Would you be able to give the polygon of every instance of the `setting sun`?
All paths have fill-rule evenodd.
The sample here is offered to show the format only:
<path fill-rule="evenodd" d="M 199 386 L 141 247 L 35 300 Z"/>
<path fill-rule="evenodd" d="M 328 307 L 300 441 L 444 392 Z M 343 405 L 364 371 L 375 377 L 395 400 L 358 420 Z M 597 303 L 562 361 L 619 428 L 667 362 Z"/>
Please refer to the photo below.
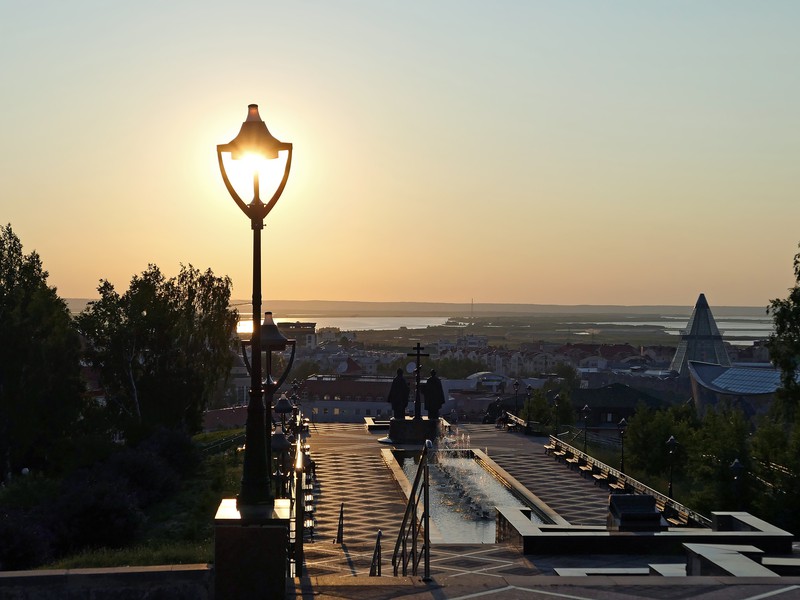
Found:
<path fill-rule="evenodd" d="M 267 159 L 255 153 L 248 153 L 238 160 L 233 160 L 230 153 L 223 153 L 223 163 L 231 183 L 238 194 L 246 202 L 253 201 L 254 191 L 254 175 L 258 174 L 259 188 L 259 194 L 262 201 L 267 202 L 278 187 L 281 181 L 289 152 L 281 151 L 277 159 Z"/>

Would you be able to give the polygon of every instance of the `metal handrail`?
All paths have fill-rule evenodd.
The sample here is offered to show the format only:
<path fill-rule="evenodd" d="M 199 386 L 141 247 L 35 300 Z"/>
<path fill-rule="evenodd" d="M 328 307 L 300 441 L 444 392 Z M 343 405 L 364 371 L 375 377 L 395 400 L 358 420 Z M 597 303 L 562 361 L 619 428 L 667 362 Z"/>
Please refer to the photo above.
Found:
<path fill-rule="evenodd" d="M 687 519 L 703 526 L 710 527 L 712 523 L 711 519 L 677 502 L 666 495 L 626 475 L 620 471 L 600 461 L 551 435 L 550 444 L 557 448 L 570 453 L 575 457 L 584 461 L 607 475 L 611 475 L 628 487 L 639 493 L 653 496 L 657 503 L 669 508 L 682 515 L 686 515 Z"/>
<path fill-rule="evenodd" d="M 237 446 L 245 441 L 246 434 L 242 432 L 221 439 L 201 448 L 200 451 L 203 455 L 208 456 L 223 452 L 234 446 Z"/>
<path fill-rule="evenodd" d="M 344 501 L 341 504 L 336 537 L 333 543 L 340 544 L 340 546 L 343 542 L 344 515 Z"/>
<path fill-rule="evenodd" d="M 429 453 L 433 446 L 431 440 L 426 440 L 420 459 L 419 466 L 417 470 L 393 553 L 392 562 L 395 577 L 402 568 L 402 576 L 408 575 L 408 568 L 410 563 L 412 575 L 417 576 L 420 561 L 424 559 L 424 581 L 430 581 L 430 564 L 429 489 Z M 422 534 L 422 547 L 418 548 L 420 533 Z M 420 500 L 423 504 L 421 515 L 419 508 Z"/>
<path fill-rule="evenodd" d="M 305 496 L 304 483 L 305 479 L 304 464 L 304 453 L 300 450 L 302 442 L 298 436 L 296 447 L 296 456 L 294 468 L 293 502 L 294 520 L 294 542 L 292 556 L 295 568 L 295 577 L 302 577 L 304 558 L 304 552 Z"/>
<path fill-rule="evenodd" d="M 378 530 L 376 538 L 376 543 L 371 563 L 370 569 L 369 576 L 381 576 L 381 565 L 382 561 L 381 552 L 381 545 L 382 531 Z"/>

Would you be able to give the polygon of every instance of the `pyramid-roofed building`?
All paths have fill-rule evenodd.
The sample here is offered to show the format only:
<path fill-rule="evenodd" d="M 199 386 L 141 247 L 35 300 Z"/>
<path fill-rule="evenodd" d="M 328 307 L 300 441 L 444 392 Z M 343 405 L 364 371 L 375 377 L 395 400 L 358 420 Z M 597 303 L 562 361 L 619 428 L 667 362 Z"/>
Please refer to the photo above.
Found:
<path fill-rule="evenodd" d="M 689 378 L 688 361 L 697 361 L 716 364 L 723 366 L 730 366 L 730 360 L 724 345 L 723 340 L 704 294 L 700 293 L 687 327 L 681 334 L 681 341 L 670 366 L 671 370 L 679 373 L 680 378 Z"/>

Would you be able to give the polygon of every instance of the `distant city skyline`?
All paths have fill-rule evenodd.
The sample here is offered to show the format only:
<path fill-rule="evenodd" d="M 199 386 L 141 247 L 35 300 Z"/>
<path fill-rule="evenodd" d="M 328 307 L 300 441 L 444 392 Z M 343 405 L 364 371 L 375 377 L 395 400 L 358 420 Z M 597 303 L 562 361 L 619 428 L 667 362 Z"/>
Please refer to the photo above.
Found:
<path fill-rule="evenodd" d="M 800 239 L 800 112 L 800 79 L 795 74 L 800 58 L 800 4 L 786 0 L 763 3 L 738 1 L 611 2 L 370 2 L 363 0 L 277 4 L 239 1 L 110 4 L 87 0 L 47 1 L 6 5 L 0 28 L 0 58 L 4 91 L 0 98 L 0 222 L 10 224 L 28 252 L 36 249 L 61 297 L 92 298 L 101 277 L 125 290 L 131 277 L 154 262 L 169 276 L 184 262 L 233 278 L 235 299 L 251 297 L 250 225 L 229 198 L 216 167 L 215 145 L 232 139 L 253 102 L 275 136 L 294 145 L 294 165 L 285 193 L 266 221 L 262 294 L 267 299 L 692 306 L 700 292 L 715 306 L 764 306 L 792 286 L 792 259 Z"/>

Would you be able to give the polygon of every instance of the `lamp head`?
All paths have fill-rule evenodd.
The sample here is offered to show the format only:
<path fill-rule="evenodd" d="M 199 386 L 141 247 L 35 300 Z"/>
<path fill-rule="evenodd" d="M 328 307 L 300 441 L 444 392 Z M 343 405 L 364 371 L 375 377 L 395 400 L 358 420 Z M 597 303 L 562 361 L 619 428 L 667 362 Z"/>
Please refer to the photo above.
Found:
<path fill-rule="evenodd" d="M 278 431 L 272 434 L 271 439 L 271 446 L 273 451 L 279 452 L 283 452 L 288 451 L 291 445 L 289 441 L 283 433 Z"/>
<path fill-rule="evenodd" d="M 248 107 L 248 115 L 237 136 L 228 143 L 218 145 L 218 151 L 223 152 L 230 152 L 232 159 L 237 160 L 249 155 L 256 155 L 262 158 L 269 159 L 278 158 L 278 151 L 289 149 L 289 145 L 278 140 L 270 133 L 265 123 L 261 118 L 258 111 L 258 105 L 251 103 Z"/>
<path fill-rule="evenodd" d="M 266 312 L 264 320 L 261 327 L 261 345 L 263 350 L 271 352 L 276 351 L 282 351 L 286 349 L 289 340 L 281 333 L 273 319 L 272 312 Z"/>
<path fill-rule="evenodd" d="M 286 414 L 292 412 L 293 408 L 292 404 L 286 396 L 285 394 L 281 394 L 280 398 L 276 402 L 274 407 L 274 411 L 279 414 Z"/>

